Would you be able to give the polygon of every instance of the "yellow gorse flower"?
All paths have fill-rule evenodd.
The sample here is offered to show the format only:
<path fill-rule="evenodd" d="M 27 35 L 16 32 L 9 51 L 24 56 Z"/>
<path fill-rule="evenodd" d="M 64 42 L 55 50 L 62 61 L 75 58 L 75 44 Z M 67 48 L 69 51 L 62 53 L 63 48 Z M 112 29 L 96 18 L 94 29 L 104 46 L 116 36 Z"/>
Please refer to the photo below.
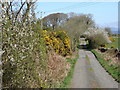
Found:
<path fill-rule="evenodd" d="M 70 41 L 69 37 L 68 37 L 66 32 L 61 30 L 62 31 L 57 31 L 51 32 L 53 31 L 48 31 L 44 30 L 43 33 L 43 37 L 46 43 L 46 45 L 52 47 L 57 54 L 66 55 L 72 54 L 71 53 L 70 45 Z"/>

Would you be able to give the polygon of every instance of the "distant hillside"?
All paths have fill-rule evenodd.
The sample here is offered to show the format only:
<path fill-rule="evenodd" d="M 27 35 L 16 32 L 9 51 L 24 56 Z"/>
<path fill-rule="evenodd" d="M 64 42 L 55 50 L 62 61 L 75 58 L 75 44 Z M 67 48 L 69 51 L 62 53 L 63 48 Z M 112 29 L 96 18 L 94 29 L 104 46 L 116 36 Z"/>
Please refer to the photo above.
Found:
<path fill-rule="evenodd" d="M 120 34 L 120 30 L 117 29 L 119 28 L 111 28 L 112 32 L 112 34 Z"/>

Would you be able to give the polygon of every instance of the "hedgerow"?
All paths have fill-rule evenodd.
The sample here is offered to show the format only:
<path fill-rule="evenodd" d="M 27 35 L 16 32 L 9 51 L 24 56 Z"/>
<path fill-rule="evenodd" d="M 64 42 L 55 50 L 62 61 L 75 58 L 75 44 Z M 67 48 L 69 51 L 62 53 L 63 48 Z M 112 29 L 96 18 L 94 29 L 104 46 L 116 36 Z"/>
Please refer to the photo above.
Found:
<path fill-rule="evenodd" d="M 0 32 L 2 32 L 2 43 L 0 41 L 0 45 L 1 43 L 2 45 L 2 49 L 4 52 L 2 56 L 2 68 L 3 72 L 2 81 L 2 88 L 39 88 L 45 83 L 46 77 L 46 68 L 47 60 L 46 51 L 46 47 L 44 41 L 40 36 L 41 36 L 41 33 L 38 33 L 42 30 L 33 30 L 33 24 L 37 24 L 35 20 L 33 23 L 31 19 L 27 17 L 25 20 L 27 21 L 25 22 L 24 22 L 21 14 L 19 14 L 19 19 L 15 20 L 15 16 L 12 17 L 12 19 L 9 18 L 7 14 L 7 4 L 5 3 L 0 4 L 0 6 L 3 6 L 0 9 L 1 13 L 0 14 L 0 21 L 1 27 Z"/>

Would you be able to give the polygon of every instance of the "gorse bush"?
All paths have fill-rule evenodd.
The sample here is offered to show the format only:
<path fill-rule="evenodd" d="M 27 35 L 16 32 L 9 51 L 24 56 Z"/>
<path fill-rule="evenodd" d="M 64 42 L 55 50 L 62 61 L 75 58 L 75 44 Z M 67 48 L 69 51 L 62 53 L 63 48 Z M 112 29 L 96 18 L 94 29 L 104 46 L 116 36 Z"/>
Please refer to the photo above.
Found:
<path fill-rule="evenodd" d="M 109 37 L 109 40 L 113 42 L 116 40 L 112 37 Z"/>
<path fill-rule="evenodd" d="M 48 49 L 53 49 L 56 53 L 64 56 L 72 54 L 71 53 L 70 41 L 69 37 L 68 37 L 66 32 L 64 31 L 55 31 L 51 32 L 44 30 L 43 33 L 43 37 L 45 41 L 47 46 L 48 46 Z"/>

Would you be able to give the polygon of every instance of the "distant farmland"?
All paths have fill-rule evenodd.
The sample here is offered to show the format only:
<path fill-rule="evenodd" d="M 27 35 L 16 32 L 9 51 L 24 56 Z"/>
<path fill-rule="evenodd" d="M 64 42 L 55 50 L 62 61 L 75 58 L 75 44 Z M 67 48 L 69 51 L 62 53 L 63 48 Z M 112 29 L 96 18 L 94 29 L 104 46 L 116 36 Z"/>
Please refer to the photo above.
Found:
<path fill-rule="evenodd" d="M 117 29 L 119 28 L 111 28 L 112 30 L 112 34 L 120 34 L 120 30 Z"/>

